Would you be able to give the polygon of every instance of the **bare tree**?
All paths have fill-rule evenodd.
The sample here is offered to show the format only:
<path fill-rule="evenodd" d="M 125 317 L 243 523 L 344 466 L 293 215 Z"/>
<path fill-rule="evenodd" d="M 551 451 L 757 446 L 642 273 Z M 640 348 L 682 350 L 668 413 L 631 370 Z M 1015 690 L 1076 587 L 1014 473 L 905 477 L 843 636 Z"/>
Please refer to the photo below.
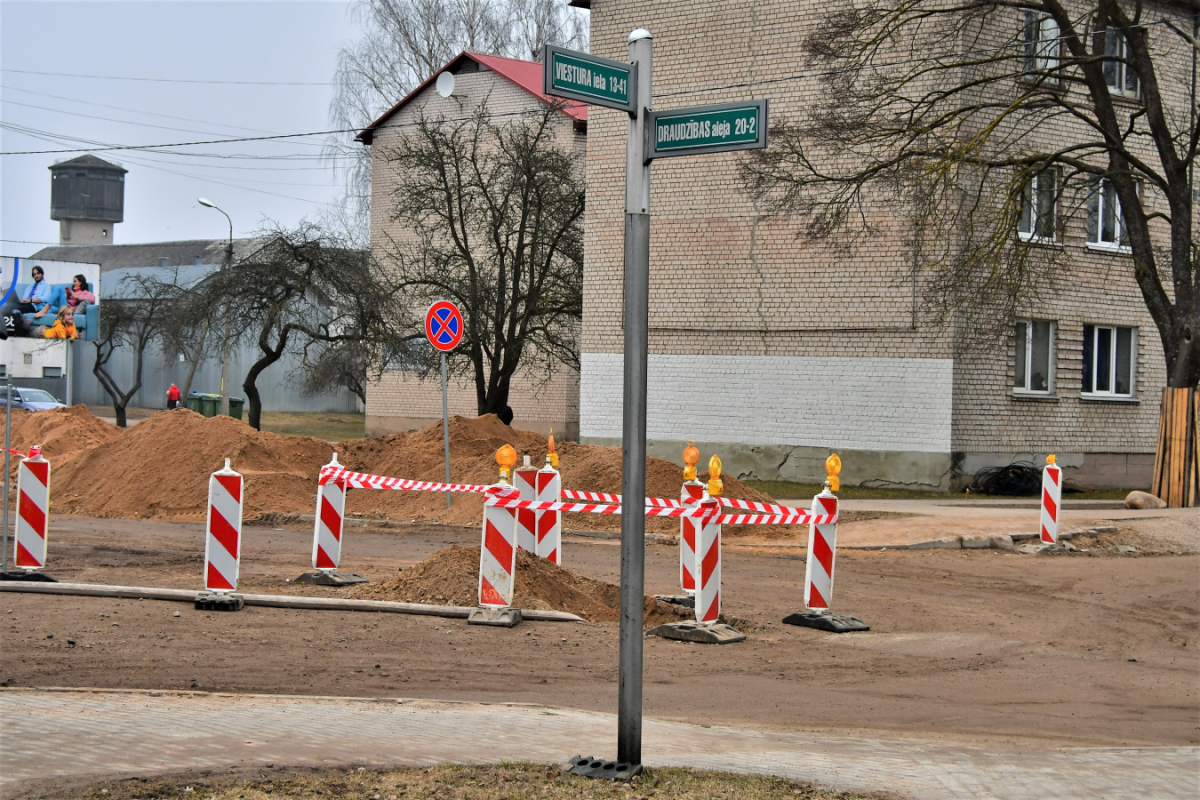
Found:
<path fill-rule="evenodd" d="M 418 313 L 438 298 L 453 300 L 464 314 L 463 344 L 448 359 L 449 370 L 474 377 L 479 414 L 498 413 L 507 406 L 511 378 L 522 363 L 535 365 L 550 374 L 559 364 L 579 369 L 578 333 L 582 312 L 582 293 L 584 185 L 581 164 L 555 140 L 561 128 L 561 111 L 555 106 L 498 124 L 491 121 L 485 104 L 474 118 L 456 123 L 421 117 L 410 135 L 377 157 L 385 158 L 400 176 L 391 196 L 393 218 L 403 218 L 412 237 L 386 244 L 386 263 L 409 308 Z M 423 325 L 423 318 L 413 312 L 412 325 Z"/>
<path fill-rule="evenodd" d="M 263 232 L 261 249 L 240 262 L 237 269 L 217 272 L 204 282 L 199 292 L 208 308 L 230 316 L 233 339 L 255 343 L 261 356 L 250 366 L 242 386 L 247 398 L 247 421 L 253 428 L 260 429 L 262 402 L 256 383 L 263 371 L 281 359 L 290 348 L 298 352 L 315 342 L 331 344 L 383 342 L 391 336 L 396 322 L 392 293 L 385 280 L 372 269 L 366 252 L 347 245 L 346 241 L 311 223 L 302 223 L 294 229 L 275 228 Z"/>
<path fill-rule="evenodd" d="M 1007 325 L 1059 267 L 1069 277 L 1070 251 L 1033 245 L 1056 239 L 1063 221 L 1078 211 L 1133 255 L 1126 263 L 1160 334 L 1170 387 L 1195 387 L 1200 379 L 1200 251 L 1195 240 L 1191 177 L 1198 141 L 1192 65 L 1197 2 L 1153 4 L 1132 0 L 1024 0 L 941 2 L 922 0 L 880 0 L 837 8 L 803 43 L 829 84 L 806 115 L 773 127 L 771 147 L 745 161 L 743 174 L 751 193 L 773 211 L 802 219 L 809 239 L 847 246 L 872 227 L 873 214 L 888 205 L 913 221 L 917 268 L 927 277 L 931 308 L 959 331 L 993 333 Z"/>
<path fill-rule="evenodd" d="M 146 348 L 152 343 L 160 340 L 162 332 L 169 321 L 168 311 L 176 295 L 175 286 L 149 275 L 124 277 L 114 297 L 106 298 L 101 311 L 98 335 L 93 344 L 96 350 L 93 373 L 112 400 L 117 426 L 127 427 L 126 408 L 129 401 L 142 387 Z M 122 391 L 119 378 L 110 372 L 108 366 L 111 358 L 116 351 L 125 347 L 134 352 L 134 370 L 129 388 Z"/>
<path fill-rule="evenodd" d="M 331 122 L 339 129 L 360 131 L 457 54 L 466 51 L 528 59 L 539 57 L 542 45 L 548 43 L 583 49 L 587 47 L 587 15 L 566 5 L 566 0 L 357 0 L 352 12 L 362 31 L 362 37 L 340 50 L 335 78 L 335 94 L 329 109 Z M 325 151 L 344 175 L 347 201 L 355 207 L 361 220 L 366 218 L 370 200 L 370 152 L 354 141 L 351 133 L 328 139 Z"/>

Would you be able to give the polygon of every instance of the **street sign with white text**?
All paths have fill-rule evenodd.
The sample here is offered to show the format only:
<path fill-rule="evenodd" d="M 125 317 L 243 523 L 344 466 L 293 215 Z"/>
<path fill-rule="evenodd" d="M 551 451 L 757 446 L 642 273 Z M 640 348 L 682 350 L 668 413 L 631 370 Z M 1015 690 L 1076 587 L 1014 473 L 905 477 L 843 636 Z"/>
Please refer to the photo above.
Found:
<path fill-rule="evenodd" d="M 543 94 L 580 100 L 590 104 L 604 106 L 633 113 L 637 106 L 636 89 L 636 65 L 591 55 L 546 44 L 543 51 Z"/>
<path fill-rule="evenodd" d="M 646 155 L 648 159 L 765 148 L 767 144 L 767 124 L 768 100 L 757 100 L 687 108 L 669 111 L 650 112 L 648 130 L 650 140 Z"/>

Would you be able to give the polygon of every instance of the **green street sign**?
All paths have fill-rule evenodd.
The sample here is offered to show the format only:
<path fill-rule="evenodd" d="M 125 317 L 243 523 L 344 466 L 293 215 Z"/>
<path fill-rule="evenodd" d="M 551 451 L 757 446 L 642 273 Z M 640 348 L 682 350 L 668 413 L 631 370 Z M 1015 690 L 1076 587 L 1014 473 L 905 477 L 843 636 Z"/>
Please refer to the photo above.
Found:
<path fill-rule="evenodd" d="M 649 145 L 645 154 L 648 159 L 763 148 L 767 147 L 767 130 L 768 100 L 761 100 L 721 104 L 650 113 L 648 127 Z"/>
<path fill-rule="evenodd" d="M 547 44 L 543 50 L 543 94 L 580 100 L 590 104 L 603 106 L 635 113 L 636 109 L 636 70 L 633 64 L 603 58 Z"/>

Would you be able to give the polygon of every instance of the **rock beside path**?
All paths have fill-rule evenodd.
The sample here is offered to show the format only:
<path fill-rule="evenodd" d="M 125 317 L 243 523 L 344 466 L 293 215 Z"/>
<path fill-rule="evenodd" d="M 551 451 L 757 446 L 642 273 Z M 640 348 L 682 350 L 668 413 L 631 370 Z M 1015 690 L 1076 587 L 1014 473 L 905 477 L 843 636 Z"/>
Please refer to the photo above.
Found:
<path fill-rule="evenodd" d="M 1125 507 L 1129 509 L 1136 509 L 1140 510 L 1149 509 L 1161 509 L 1167 507 L 1167 503 L 1156 496 L 1147 492 L 1139 491 L 1132 491 L 1127 496 L 1125 500 Z"/>

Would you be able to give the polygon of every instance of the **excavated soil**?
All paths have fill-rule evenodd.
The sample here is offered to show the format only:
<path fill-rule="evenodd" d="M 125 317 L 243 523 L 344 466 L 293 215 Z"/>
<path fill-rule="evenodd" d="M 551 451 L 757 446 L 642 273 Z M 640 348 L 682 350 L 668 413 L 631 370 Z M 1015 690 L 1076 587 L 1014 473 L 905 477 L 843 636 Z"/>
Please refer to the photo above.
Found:
<path fill-rule="evenodd" d="M 206 418 L 185 408 L 159 413 L 110 439 L 55 465 L 53 502 L 57 510 L 90 516 L 120 518 L 199 519 L 205 515 L 209 474 L 223 466 L 226 457 L 245 478 L 244 518 L 251 518 L 263 512 L 309 510 L 314 505 L 315 482 L 320 466 L 329 460 L 332 449 L 328 442 L 306 437 L 287 437 L 258 431 L 231 417 Z"/>
<path fill-rule="evenodd" d="M 477 606 L 480 549 L 451 545 L 435 552 L 414 566 L 385 581 L 359 585 L 347 591 L 347 597 L 361 599 L 466 606 Z M 614 584 L 581 576 L 521 549 L 517 554 L 516 576 L 513 606 L 522 609 L 555 610 L 573 613 L 593 622 L 614 622 L 619 620 L 619 588 Z M 648 627 L 691 617 L 676 607 L 645 595 L 645 623 Z"/>
<path fill-rule="evenodd" d="M 421 430 L 374 439 L 353 439 L 335 447 L 320 439 L 260 432 L 231 417 L 206 418 L 187 409 L 160 412 L 123 432 L 93 416 L 83 405 L 66 410 L 14 413 L 14 447 L 40 443 L 54 466 L 54 504 L 56 511 L 111 518 L 200 519 L 204 515 L 209 474 L 223 466 L 225 457 L 246 477 L 244 518 L 313 513 L 317 474 L 336 449 L 340 462 L 353 470 L 379 475 L 440 482 L 445 480 L 441 423 Z M 497 480 L 496 450 L 506 443 L 538 465 L 544 463 L 547 442 L 541 435 L 505 426 L 493 414 L 475 418 L 450 418 L 451 474 L 455 483 L 490 484 Z M 356 489 L 347 495 L 348 515 L 400 521 L 474 525 L 481 519 L 483 497 L 475 494 L 457 494 L 447 510 L 444 495 L 425 492 Z M 558 445 L 564 487 L 609 493 L 621 492 L 621 448 L 563 442 Z M 654 458 L 647 460 L 647 495 L 655 497 L 679 497 L 682 466 Z M 565 530 L 620 530 L 618 515 L 570 514 L 564 522 Z M 771 498 L 746 486 L 734 477 L 724 476 L 725 496 L 770 503 Z M 786 528 L 726 526 L 723 535 L 780 538 L 790 535 Z M 648 532 L 677 533 L 678 519 L 649 517 L 645 522 Z"/>

